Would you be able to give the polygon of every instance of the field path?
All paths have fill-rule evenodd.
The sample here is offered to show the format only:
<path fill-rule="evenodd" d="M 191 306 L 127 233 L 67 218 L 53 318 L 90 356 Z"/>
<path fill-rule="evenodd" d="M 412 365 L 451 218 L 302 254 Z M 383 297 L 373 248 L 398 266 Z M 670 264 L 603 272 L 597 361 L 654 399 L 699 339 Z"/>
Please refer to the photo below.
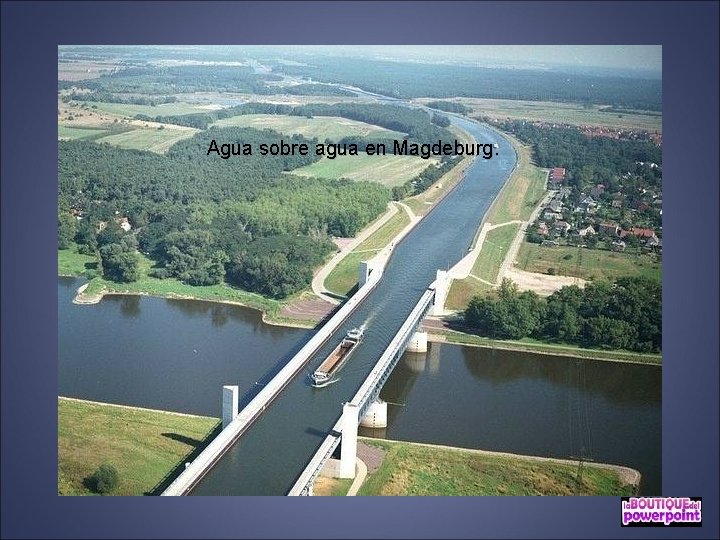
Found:
<path fill-rule="evenodd" d="M 335 305 L 340 304 L 340 301 L 328 293 L 324 286 L 324 281 L 330 273 L 340 262 L 343 258 L 351 252 L 368 237 L 374 233 L 399 211 L 395 204 L 388 203 L 388 211 L 363 231 L 351 241 L 340 249 L 330 260 L 330 261 L 315 274 L 312 281 L 312 289 L 315 294 L 321 298 Z"/>
<path fill-rule="evenodd" d="M 513 224 L 525 223 L 519 220 L 515 220 L 493 225 L 488 222 L 484 223 L 478 235 L 474 246 L 471 251 L 449 270 L 449 277 L 453 279 L 464 279 L 468 277 L 472 277 L 480 281 L 489 285 L 496 285 L 471 274 L 473 268 L 482 249 L 487 233 L 492 230 L 500 227 Z"/>
<path fill-rule="evenodd" d="M 521 226 L 508 251 L 498 273 L 496 286 L 500 284 L 502 280 L 514 266 L 517 255 L 528 228 L 537 218 L 541 210 L 555 194 L 555 191 L 548 191 L 544 198 L 540 201 L 531 214 L 527 221 L 521 222 Z"/>

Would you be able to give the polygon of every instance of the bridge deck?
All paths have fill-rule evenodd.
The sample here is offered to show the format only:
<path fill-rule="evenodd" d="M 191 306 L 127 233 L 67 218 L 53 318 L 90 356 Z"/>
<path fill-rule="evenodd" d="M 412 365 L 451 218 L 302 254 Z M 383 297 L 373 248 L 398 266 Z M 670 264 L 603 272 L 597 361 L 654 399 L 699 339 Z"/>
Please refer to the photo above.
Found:
<path fill-rule="evenodd" d="M 325 342 L 376 286 L 381 276 L 381 271 L 371 273 L 366 284 L 357 291 L 350 300 L 341 307 L 338 311 L 300 350 L 233 420 L 179 476 L 161 495 L 166 496 L 177 496 L 187 494 L 243 434 L 265 410 Z"/>
<path fill-rule="evenodd" d="M 414 330 L 426 313 L 434 297 L 436 283 L 433 283 L 423 295 L 417 304 L 392 340 L 383 354 L 378 360 L 375 366 L 350 402 L 358 407 L 360 411 L 359 418 L 363 416 L 369 406 L 379 394 L 382 386 L 402 355 Z M 323 441 L 293 486 L 287 494 L 291 496 L 306 495 L 327 460 L 341 441 L 341 432 L 342 416 L 334 425 L 330 433 Z"/>

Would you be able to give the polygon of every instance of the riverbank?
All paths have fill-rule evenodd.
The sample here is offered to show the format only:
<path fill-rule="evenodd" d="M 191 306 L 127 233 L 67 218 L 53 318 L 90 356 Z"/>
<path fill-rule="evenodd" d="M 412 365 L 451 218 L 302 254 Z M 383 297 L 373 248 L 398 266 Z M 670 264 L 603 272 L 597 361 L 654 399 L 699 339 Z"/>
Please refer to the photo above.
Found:
<path fill-rule="evenodd" d="M 584 462 L 581 478 L 578 478 L 579 465 L 577 461 L 410 442 L 393 441 L 361 437 L 361 442 L 383 450 L 384 454 L 381 464 L 369 473 L 358 494 L 363 495 L 467 496 L 532 495 L 561 496 L 584 495 L 627 496 L 636 493 L 641 477 L 637 470 L 615 465 Z"/>
<path fill-rule="evenodd" d="M 58 495 L 95 495 L 88 479 L 101 464 L 109 463 L 118 471 L 119 485 L 112 495 L 157 495 L 169 480 L 184 468 L 184 463 L 191 460 L 220 431 L 218 419 L 171 412 L 59 397 L 58 402 Z"/>
<path fill-rule="evenodd" d="M 433 342 L 492 349 L 496 349 L 536 353 L 555 356 L 596 360 L 662 366 L 662 354 L 648 354 L 622 350 L 606 350 L 582 348 L 577 346 L 542 342 L 528 338 L 521 340 L 498 340 L 448 329 L 435 327 L 427 328 L 427 318 L 423 323 L 428 334 L 428 341 Z"/>

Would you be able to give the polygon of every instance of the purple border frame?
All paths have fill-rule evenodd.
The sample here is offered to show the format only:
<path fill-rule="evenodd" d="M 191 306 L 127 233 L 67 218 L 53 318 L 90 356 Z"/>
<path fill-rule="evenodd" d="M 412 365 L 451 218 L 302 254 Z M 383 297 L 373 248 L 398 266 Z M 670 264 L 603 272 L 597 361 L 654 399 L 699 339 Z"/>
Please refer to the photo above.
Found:
<path fill-rule="evenodd" d="M 143 538 L 271 538 L 389 538 L 518 538 L 718 538 L 718 24 L 718 2 L 63 2 L 1 2 L 2 138 L 1 201 L 2 273 L 2 537 Z M 277 497 L 214 498 L 66 498 L 56 496 L 56 442 L 57 336 L 55 232 L 57 156 L 55 110 L 57 44 L 90 44 L 471 44 L 662 44 L 663 54 L 665 207 L 663 421 L 663 494 L 703 497 L 705 511 L 703 528 L 620 529 L 620 498 L 333 498 L 290 499 Z M 307 516 L 324 514 L 322 526 Z"/>

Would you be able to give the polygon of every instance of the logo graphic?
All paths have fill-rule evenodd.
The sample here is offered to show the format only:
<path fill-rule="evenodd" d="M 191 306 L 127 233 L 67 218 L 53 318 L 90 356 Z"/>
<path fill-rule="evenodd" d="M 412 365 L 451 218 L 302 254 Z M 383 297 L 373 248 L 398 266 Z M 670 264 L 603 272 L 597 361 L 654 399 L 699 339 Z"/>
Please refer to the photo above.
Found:
<path fill-rule="evenodd" d="M 621 527 L 642 526 L 693 526 L 698 527 L 702 526 L 702 497 L 621 497 L 622 512 Z"/>

